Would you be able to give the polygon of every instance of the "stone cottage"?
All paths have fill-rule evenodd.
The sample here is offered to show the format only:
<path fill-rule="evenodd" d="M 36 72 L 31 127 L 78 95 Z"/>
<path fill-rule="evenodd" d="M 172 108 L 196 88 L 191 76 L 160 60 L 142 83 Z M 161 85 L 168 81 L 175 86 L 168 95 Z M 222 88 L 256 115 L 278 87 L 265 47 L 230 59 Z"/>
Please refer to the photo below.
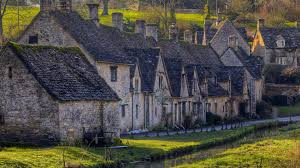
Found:
<path fill-rule="evenodd" d="M 255 103 L 260 100 L 259 91 L 254 90 L 254 81 L 261 81 L 261 74 L 257 73 L 257 78 L 253 76 L 255 69 L 260 73 L 259 65 L 248 60 L 238 52 L 232 44 L 233 40 L 238 41 L 238 46 L 248 53 L 250 49 L 240 32 L 234 29 L 230 22 L 224 22 L 215 34 L 214 43 L 204 46 L 200 44 L 192 44 L 193 39 L 191 31 L 185 31 L 184 42 L 178 41 L 178 32 L 175 24 L 170 27 L 169 39 L 160 39 L 157 24 L 147 24 L 142 20 L 137 20 L 134 33 L 125 32 L 122 13 L 116 13 L 112 14 L 113 27 L 102 25 L 98 15 L 98 4 L 88 4 L 90 15 L 88 20 L 84 19 L 76 12 L 72 10 L 72 5 L 61 0 L 53 2 L 45 1 L 41 4 L 41 11 L 21 35 L 18 40 L 19 43 L 33 45 L 31 46 L 48 45 L 62 47 L 79 47 L 89 62 L 96 68 L 98 73 L 118 96 L 120 100 L 116 107 L 119 114 L 115 116 L 119 121 L 119 129 L 123 132 L 128 132 L 129 130 L 148 129 L 158 126 L 181 127 L 187 121 L 191 120 L 190 124 L 197 122 L 206 122 L 206 112 L 213 112 L 223 117 L 227 117 L 239 115 L 241 110 L 240 104 Z M 236 70 L 239 83 L 231 82 L 231 74 Z M 223 74 L 219 73 L 227 66 L 233 67 Z M 249 107 L 248 111 L 255 112 L 252 106 L 244 105 L 242 109 Z M 240 67 L 233 68 L 237 59 L 241 62 Z M 252 98 L 257 96 L 256 101 Z"/>
<path fill-rule="evenodd" d="M 273 64 L 286 65 L 294 67 L 298 67 L 300 64 L 300 22 L 297 23 L 297 27 L 281 28 L 269 28 L 265 27 L 264 23 L 264 19 L 259 19 L 257 25 L 257 29 L 253 43 L 252 50 L 253 55 L 263 58 L 265 64 Z"/>
<path fill-rule="evenodd" d="M 37 144 L 53 144 L 66 141 L 71 143 L 78 142 L 82 142 L 84 132 L 94 131 L 96 129 L 103 129 L 104 131 L 115 132 L 115 136 L 119 136 L 119 120 L 118 105 L 119 97 L 98 74 L 96 68 L 89 63 L 82 52 L 77 48 L 61 48 L 46 46 L 35 46 L 19 45 L 14 43 L 10 43 L 1 50 L 3 51 L 0 57 L 1 66 L 0 71 L 1 78 L 0 85 L 0 116 L 1 120 L 0 125 L 0 141 L 9 142 Z"/>

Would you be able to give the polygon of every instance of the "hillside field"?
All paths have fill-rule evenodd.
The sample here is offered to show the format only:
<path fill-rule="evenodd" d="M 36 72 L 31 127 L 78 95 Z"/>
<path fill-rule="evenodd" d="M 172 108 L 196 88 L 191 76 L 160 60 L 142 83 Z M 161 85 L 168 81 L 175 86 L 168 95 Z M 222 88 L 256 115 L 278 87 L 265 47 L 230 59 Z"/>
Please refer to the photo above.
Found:
<path fill-rule="evenodd" d="M 24 30 L 25 27 L 30 24 L 33 18 L 37 15 L 39 11 L 39 7 L 20 7 L 19 10 L 19 27 L 18 24 L 18 12 L 17 7 L 10 6 L 7 8 L 7 12 L 3 20 L 4 34 L 6 38 L 11 39 L 17 37 L 22 30 Z M 146 17 L 145 13 L 137 11 L 128 10 L 114 9 L 109 10 L 110 14 L 111 15 L 105 16 L 101 16 L 102 10 L 99 10 L 99 12 L 100 20 L 101 24 L 112 26 L 112 22 L 111 13 L 116 12 L 120 12 L 124 14 L 124 20 L 126 21 L 130 20 L 129 21 L 134 23 L 136 19 L 143 19 Z M 189 14 L 177 13 L 177 20 L 179 24 L 183 24 L 187 25 L 192 24 L 196 24 L 200 26 L 202 26 L 204 21 L 204 15 L 200 14 Z M 89 12 L 85 9 L 80 11 L 80 12 L 83 16 L 83 17 L 87 18 L 88 13 Z"/>

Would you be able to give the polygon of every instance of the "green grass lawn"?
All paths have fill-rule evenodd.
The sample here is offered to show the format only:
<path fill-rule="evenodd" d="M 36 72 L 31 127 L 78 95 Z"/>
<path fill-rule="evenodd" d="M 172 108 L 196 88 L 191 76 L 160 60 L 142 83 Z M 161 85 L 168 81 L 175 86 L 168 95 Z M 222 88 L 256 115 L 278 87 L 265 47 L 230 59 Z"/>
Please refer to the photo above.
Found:
<path fill-rule="evenodd" d="M 237 136 L 246 131 L 253 130 L 253 127 L 243 128 L 245 129 L 229 130 L 219 132 L 205 133 L 195 133 L 186 135 L 163 137 L 148 138 L 146 137 L 122 139 L 124 145 L 128 145 L 129 149 L 118 149 L 110 151 L 103 148 L 90 148 L 68 147 L 37 148 L 17 148 L 19 147 L 0 148 L 0 167 L 10 168 L 13 167 L 30 167 L 34 168 L 47 167 L 58 167 L 62 165 L 63 161 L 63 154 L 65 150 L 65 156 L 67 163 L 73 163 L 82 165 L 86 167 L 95 167 L 100 165 L 119 161 L 133 161 L 146 159 L 155 156 L 161 156 L 169 153 L 175 150 L 184 149 L 202 144 L 214 142 L 219 140 L 223 140 L 227 138 Z"/>
<path fill-rule="evenodd" d="M 278 116 L 282 117 L 286 117 L 291 115 L 293 116 L 300 115 L 300 102 L 298 103 L 293 106 L 284 106 L 278 107 Z"/>
<path fill-rule="evenodd" d="M 216 155 L 215 157 L 200 161 L 195 163 L 178 166 L 180 168 L 220 167 L 254 167 L 275 168 L 296 167 L 300 167 L 300 125 L 296 123 L 294 131 L 292 127 L 288 127 L 285 129 L 280 129 L 280 132 L 276 136 L 272 136 L 254 143 L 245 144 L 239 147 L 227 150 L 226 151 Z"/>

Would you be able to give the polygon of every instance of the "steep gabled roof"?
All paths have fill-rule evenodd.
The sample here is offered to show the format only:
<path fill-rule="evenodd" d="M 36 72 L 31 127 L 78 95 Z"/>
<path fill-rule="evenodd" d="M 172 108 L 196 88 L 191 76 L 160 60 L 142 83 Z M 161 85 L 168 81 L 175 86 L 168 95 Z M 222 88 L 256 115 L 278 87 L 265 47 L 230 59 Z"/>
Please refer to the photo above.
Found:
<path fill-rule="evenodd" d="M 292 48 L 300 48 L 300 28 L 260 28 L 260 31 L 266 47 L 272 49 L 278 48 L 276 42 L 277 36 L 282 36 L 285 40 L 285 48 L 291 49 Z"/>
<path fill-rule="evenodd" d="M 181 77 L 183 65 L 181 60 L 169 58 L 164 58 L 164 62 L 166 67 L 167 73 L 169 80 L 171 89 L 171 93 L 173 97 L 180 97 L 181 89 Z"/>
<path fill-rule="evenodd" d="M 44 46 L 34 46 L 20 45 L 13 43 L 9 43 L 8 46 L 20 59 L 28 69 L 29 71 L 44 88 L 51 95 L 59 100 L 66 101 L 93 100 L 114 101 L 120 100 L 117 95 L 98 74 L 96 69 L 90 64 L 81 51 L 77 48 L 63 48 Z"/>
<path fill-rule="evenodd" d="M 207 47 L 203 46 L 186 43 L 181 43 L 171 40 L 161 40 L 163 41 L 159 41 L 158 45 L 161 49 L 161 53 L 164 58 L 172 58 L 176 59 L 181 60 L 184 65 L 192 64 L 196 64 L 208 67 L 213 66 L 222 65 L 221 61 L 219 60 L 218 56 L 211 47 L 207 46 Z"/>
<path fill-rule="evenodd" d="M 210 81 L 208 81 L 208 96 L 217 97 L 223 96 L 227 96 L 229 95 L 227 91 L 222 88 L 219 84 L 216 84 Z"/>
<path fill-rule="evenodd" d="M 126 52 L 128 56 L 128 58 L 133 58 L 137 60 L 137 62 L 136 63 L 140 65 L 139 68 L 140 68 L 142 81 L 141 80 L 142 86 L 142 91 L 152 92 L 154 91 L 154 87 L 156 71 L 157 65 L 158 65 L 159 55 L 160 50 L 158 49 L 126 49 Z"/>
<path fill-rule="evenodd" d="M 56 11 L 51 13 L 51 16 L 55 18 L 62 27 L 92 56 L 93 56 L 96 61 L 105 62 L 132 64 L 132 60 L 128 59 L 126 53 L 123 49 L 130 48 L 149 48 L 150 45 L 143 35 L 139 34 L 122 32 L 115 28 L 102 25 L 101 24 L 98 28 L 92 21 L 83 19 L 77 12 L 72 12 L 68 13 L 64 12 Z"/>

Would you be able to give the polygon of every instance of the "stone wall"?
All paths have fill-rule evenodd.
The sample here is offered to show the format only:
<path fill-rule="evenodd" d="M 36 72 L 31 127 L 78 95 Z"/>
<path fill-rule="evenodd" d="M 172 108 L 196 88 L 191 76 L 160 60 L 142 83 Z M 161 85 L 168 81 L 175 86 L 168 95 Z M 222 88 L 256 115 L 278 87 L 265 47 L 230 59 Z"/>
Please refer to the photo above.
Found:
<path fill-rule="evenodd" d="M 287 95 L 285 96 L 296 96 L 300 94 L 300 87 L 299 85 L 295 85 L 279 84 L 274 84 L 268 83 L 266 84 L 265 85 L 265 94 L 268 96 Z"/>
<path fill-rule="evenodd" d="M 121 100 L 119 103 L 118 112 L 119 110 L 120 122 L 120 127 L 123 133 L 124 132 L 132 129 L 132 111 L 133 107 L 132 100 L 133 99 L 132 94 L 130 91 L 130 80 L 131 82 L 130 75 L 130 67 L 129 65 L 121 64 L 123 65 L 119 64 L 118 65 L 114 64 L 98 62 L 96 66 L 99 74 L 116 93 L 117 93 Z M 117 67 L 117 81 L 111 81 L 111 67 L 114 67 L 113 66 Z M 125 106 L 125 117 L 122 117 L 122 106 Z M 141 109 L 144 107 L 140 107 Z"/>
<path fill-rule="evenodd" d="M 0 141 L 5 141 L 23 143 L 41 144 L 45 145 L 57 142 L 60 138 L 59 134 L 58 111 L 58 102 L 51 97 L 28 71 L 20 60 L 10 51 L 0 57 L 0 74 L 1 78 L 0 85 L 0 113 L 4 114 L 4 124 L 0 124 Z M 11 68 L 11 79 L 9 75 L 9 68 Z"/>

